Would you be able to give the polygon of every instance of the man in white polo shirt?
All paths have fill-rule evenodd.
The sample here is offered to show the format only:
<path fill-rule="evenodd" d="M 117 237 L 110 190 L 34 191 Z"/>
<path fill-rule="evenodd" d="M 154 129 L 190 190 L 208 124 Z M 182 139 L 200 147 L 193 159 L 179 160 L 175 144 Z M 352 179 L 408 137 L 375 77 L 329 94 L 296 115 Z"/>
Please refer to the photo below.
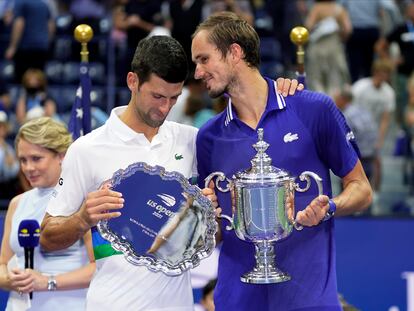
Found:
<path fill-rule="evenodd" d="M 131 99 L 128 106 L 118 107 L 114 109 L 105 125 L 75 141 L 68 151 L 64 162 L 62 175 L 54 197 L 47 208 L 47 214 L 42 227 L 42 245 L 46 250 L 59 249 L 71 244 L 80 237 L 100 220 L 120 216 L 117 210 L 123 206 L 122 194 L 99 186 L 106 180 L 110 179 L 114 172 L 138 161 L 163 166 L 168 171 L 178 171 L 188 179 L 196 175 L 195 144 L 196 128 L 164 120 L 180 94 L 187 75 L 187 59 L 181 45 L 174 39 L 165 35 L 141 40 L 132 62 L 132 71 L 127 74 L 127 84 L 131 92 Z M 189 272 L 176 277 L 169 277 L 162 273 L 154 273 L 143 267 L 129 264 L 122 255 L 100 241 L 96 230 L 92 229 L 97 267 L 97 271 L 90 286 L 87 299 L 87 310 L 94 310 L 193 310 L 193 299 Z M 213 190 L 204 190 L 204 195 L 213 194 Z"/>

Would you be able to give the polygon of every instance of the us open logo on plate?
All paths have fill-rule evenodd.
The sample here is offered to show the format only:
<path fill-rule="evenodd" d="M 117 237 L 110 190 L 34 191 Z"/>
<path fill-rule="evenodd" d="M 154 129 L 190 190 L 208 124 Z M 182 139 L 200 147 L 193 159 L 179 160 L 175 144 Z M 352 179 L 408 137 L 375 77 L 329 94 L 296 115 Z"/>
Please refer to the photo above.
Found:
<path fill-rule="evenodd" d="M 161 199 L 164 204 L 170 207 L 173 207 L 176 203 L 176 199 L 172 196 L 164 193 L 162 194 L 158 194 L 157 196 Z"/>

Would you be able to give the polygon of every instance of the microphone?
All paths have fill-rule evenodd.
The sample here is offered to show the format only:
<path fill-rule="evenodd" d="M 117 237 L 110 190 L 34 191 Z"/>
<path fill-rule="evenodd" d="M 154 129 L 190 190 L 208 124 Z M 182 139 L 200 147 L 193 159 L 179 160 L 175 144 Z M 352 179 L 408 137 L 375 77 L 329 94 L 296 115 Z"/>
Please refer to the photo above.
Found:
<path fill-rule="evenodd" d="M 39 242 L 40 234 L 40 226 L 36 219 L 31 219 L 27 220 L 21 220 L 18 230 L 18 241 L 20 246 L 24 248 L 25 260 L 25 269 L 34 269 L 34 264 L 33 260 L 34 256 L 34 248 L 38 246 Z M 34 294 L 30 291 L 30 298 L 31 300 Z"/>

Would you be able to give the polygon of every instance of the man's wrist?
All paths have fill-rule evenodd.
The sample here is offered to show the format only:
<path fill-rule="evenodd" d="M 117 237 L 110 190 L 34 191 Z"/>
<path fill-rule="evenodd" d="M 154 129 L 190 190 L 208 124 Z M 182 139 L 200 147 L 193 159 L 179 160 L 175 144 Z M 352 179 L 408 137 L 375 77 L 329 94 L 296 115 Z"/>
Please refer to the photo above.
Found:
<path fill-rule="evenodd" d="M 73 215 L 75 219 L 73 220 L 79 223 L 78 228 L 81 236 L 82 236 L 93 226 L 87 222 L 82 215 L 82 210 L 80 210 Z"/>

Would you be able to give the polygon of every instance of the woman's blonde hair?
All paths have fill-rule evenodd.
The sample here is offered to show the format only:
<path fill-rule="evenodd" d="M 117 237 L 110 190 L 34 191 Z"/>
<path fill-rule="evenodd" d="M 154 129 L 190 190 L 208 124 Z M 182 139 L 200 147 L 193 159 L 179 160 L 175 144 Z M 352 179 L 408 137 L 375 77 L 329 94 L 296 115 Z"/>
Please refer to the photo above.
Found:
<path fill-rule="evenodd" d="M 42 117 L 33 119 L 23 124 L 20 128 L 16 136 L 15 143 L 15 147 L 17 151 L 17 146 L 20 140 L 23 139 L 28 142 L 42 147 L 58 153 L 65 153 L 69 147 L 73 140 L 71 135 L 64 124 L 49 117 Z"/>

